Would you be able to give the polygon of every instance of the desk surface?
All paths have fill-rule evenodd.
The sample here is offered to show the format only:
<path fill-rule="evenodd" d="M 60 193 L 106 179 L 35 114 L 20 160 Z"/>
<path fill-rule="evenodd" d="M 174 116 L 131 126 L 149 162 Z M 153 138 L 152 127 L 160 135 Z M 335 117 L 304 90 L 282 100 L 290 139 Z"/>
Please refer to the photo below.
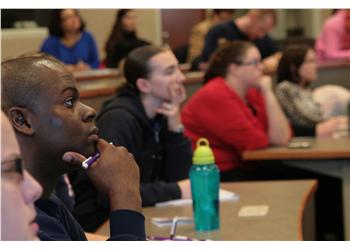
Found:
<path fill-rule="evenodd" d="M 120 86 L 121 82 L 123 82 L 120 72 L 116 69 L 107 69 L 87 70 L 88 71 L 75 72 L 74 76 L 80 87 L 80 90 L 82 94 L 82 98 L 87 98 L 97 96 L 113 95 L 116 88 Z M 180 68 L 186 76 L 185 85 L 196 85 L 200 86 L 203 80 L 204 76 L 204 72 L 189 72 L 190 66 L 189 64 L 181 64 Z M 328 61 L 320 63 L 318 67 L 320 70 L 337 69 L 341 69 L 343 68 L 348 69 L 350 66 L 350 60 L 346 60 L 344 61 Z M 332 81 L 328 82 L 332 84 Z M 95 86 L 88 86 L 93 85 Z"/>
<path fill-rule="evenodd" d="M 105 68 L 107 69 L 93 69 L 89 70 L 79 71 L 73 73 L 74 78 L 79 82 L 84 81 L 94 80 L 98 79 L 115 78 L 120 76 L 120 74 L 118 70 L 116 69 L 111 69 Z"/>
<path fill-rule="evenodd" d="M 317 182 L 313 180 L 299 180 L 295 181 L 240 182 L 232 183 L 225 183 L 221 184 L 221 188 L 235 192 L 240 196 L 239 201 L 220 202 L 221 230 L 208 236 L 210 238 L 220 240 L 299 240 L 303 239 L 303 231 L 302 226 L 304 209 L 310 199 L 316 190 Z M 170 231 L 170 227 L 157 227 L 151 223 L 151 217 L 158 217 L 192 216 L 192 206 L 188 205 L 187 206 L 169 207 L 151 207 L 142 209 L 146 219 L 146 234 L 152 236 L 169 236 Z M 253 206 L 256 205 L 269 205 L 269 211 L 266 216 L 258 217 L 239 217 L 238 212 L 244 206 Z M 177 229 L 177 235 L 199 238 L 204 236 L 196 234 L 192 225 L 180 225 Z M 109 235 L 109 224 L 108 221 L 95 232 L 102 235 Z"/>
<path fill-rule="evenodd" d="M 310 148 L 302 149 L 290 149 L 285 146 L 275 147 L 270 147 L 265 149 L 246 151 L 243 154 L 244 160 L 302 160 L 329 159 L 350 159 L 350 138 L 334 139 L 329 139 L 307 138 L 295 138 L 295 140 L 304 141 L 309 141 L 313 144 Z"/>

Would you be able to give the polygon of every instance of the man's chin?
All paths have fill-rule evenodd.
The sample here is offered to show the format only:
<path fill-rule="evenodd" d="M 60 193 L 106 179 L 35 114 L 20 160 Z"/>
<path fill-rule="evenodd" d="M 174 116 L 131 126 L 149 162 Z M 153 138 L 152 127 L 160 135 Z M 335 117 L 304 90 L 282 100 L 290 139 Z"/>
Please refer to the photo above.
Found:
<path fill-rule="evenodd" d="M 83 145 L 82 145 L 79 147 L 71 148 L 67 149 L 62 152 L 62 155 L 67 152 L 74 152 L 79 154 L 87 158 L 93 155 L 97 152 L 97 150 L 94 143 L 87 143 Z M 75 170 L 80 168 L 81 166 L 76 163 L 71 163 L 65 162 L 66 164 L 62 170 L 64 175 L 64 173 L 68 173 Z"/>
<path fill-rule="evenodd" d="M 82 154 L 87 158 L 93 155 L 97 152 L 96 145 L 96 143 L 90 143 L 84 148 L 83 152 L 84 151 Z"/>

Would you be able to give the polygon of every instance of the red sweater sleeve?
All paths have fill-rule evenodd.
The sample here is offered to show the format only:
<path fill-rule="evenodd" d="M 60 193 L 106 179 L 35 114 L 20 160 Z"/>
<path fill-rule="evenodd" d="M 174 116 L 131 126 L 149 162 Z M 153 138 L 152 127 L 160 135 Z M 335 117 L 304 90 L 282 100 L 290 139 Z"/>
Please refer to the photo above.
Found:
<path fill-rule="evenodd" d="M 269 143 L 267 134 L 266 115 L 264 106 L 263 106 L 258 94 L 250 96 L 248 99 L 256 111 L 257 115 L 254 115 L 250 108 L 240 99 L 238 95 L 231 90 L 223 83 L 209 86 L 193 97 L 186 106 L 183 111 L 183 121 L 187 130 L 189 135 L 196 137 L 203 136 L 208 137 L 213 145 L 230 146 L 241 152 L 248 150 L 266 147 Z"/>

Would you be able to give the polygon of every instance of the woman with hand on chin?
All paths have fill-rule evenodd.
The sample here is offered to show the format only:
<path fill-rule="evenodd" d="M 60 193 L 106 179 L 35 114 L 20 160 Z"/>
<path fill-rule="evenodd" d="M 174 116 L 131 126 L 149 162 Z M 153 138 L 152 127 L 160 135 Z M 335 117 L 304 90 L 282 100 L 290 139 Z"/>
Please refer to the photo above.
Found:
<path fill-rule="evenodd" d="M 346 89 L 339 86 L 329 85 L 325 85 L 312 90 L 309 83 L 317 79 L 317 63 L 315 51 L 310 47 L 303 45 L 290 45 L 284 52 L 278 67 L 277 76 L 278 84 L 276 88 L 276 94 L 282 107 L 293 127 L 296 136 L 336 137 L 340 136 L 342 131 L 347 130 L 348 122 L 346 115 L 347 104 L 350 100 L 350 92 Z"/>
<path fill-rule="evenodd" d="M 191 197 L 190 183 L 188 179 L 188 173 L 192 163 L 192 155 L 190 142 L 183 134 L 183 127 L 180 115 L 180 104 L 187 98 L 183 84 L 185 78 L 179 68 L 177 59 L 170 50 L 152 46 L 145 46 L 133 50 L 126 58 L 124 66 L 124 73 L 127 83 L 112 100 L 105 103 L 96 120 L 100 131 L 99 135 L 106 140 L 125 147 L 132 153 L 140 168 L 142 206 L 151 206 L 158 202 Z M 95 191 L 95 198 L 89 197 L 91 203 L 96 204 L 95 209 L 91 209 L 90 213 L 98 213 L 103 217 L 108 206 L 108 201 Z M 83 226 L 89 224 L 84 207 L 86 200 L 76 204 L 76 209 L 81 214 L 80 221 Z M 80 193 L 75 190 L 78 200 L 80 194 L 84 195 L 85 189 Z M 95 224 L 96 228 L 100 225 Z"/>
<path fill-rule="evenodd" d="M 210 66 L 205 77 L 205 85 L 192 96 L 183 109 L 182 114 L 182 119 L 186 129 L 186 134 L 192 141 L 192 146 L 201 137 L 206 137 L 209 141 L 214 153 L 216 161 L 221 171 L 222 180 L 231 180 L 239 178 L 257 178 L 257 171 L 251 169 L 242 158 L 243 151 L 267 147 L 271 145 L 285 145 L 290 140 L 291 134 L 288 121 L 284 115 L 272 90 L 271 78 L 262 76 L 263 67 L 259 51 L 252 43 L 243 41 L 236 41 L 228 43 L 216 51 L 210 61 Z"/>

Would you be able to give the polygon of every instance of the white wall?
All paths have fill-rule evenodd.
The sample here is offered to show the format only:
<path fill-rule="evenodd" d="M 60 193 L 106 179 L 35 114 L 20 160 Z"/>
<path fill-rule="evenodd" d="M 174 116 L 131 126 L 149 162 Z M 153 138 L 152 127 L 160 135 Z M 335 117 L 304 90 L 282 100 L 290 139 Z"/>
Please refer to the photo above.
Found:
<path fill-rule="evenodd" d="M 44 38 L 47 37 L 48 31 L 46 28 L 33 28 L 29 29 L 1 29 L 1 60 L 12 57 L 17 56 L 21 54 L 34 51 L 38 51 Z"/>
<path fill-rule="evenodd" d="M 162 33 L 161 16 L 160 9 L 140 9 L 136 11 L 137 13 L 137 35 L 149 41 L 153 44 L 157 45 L 161 45 L 162 41 Z"/>

